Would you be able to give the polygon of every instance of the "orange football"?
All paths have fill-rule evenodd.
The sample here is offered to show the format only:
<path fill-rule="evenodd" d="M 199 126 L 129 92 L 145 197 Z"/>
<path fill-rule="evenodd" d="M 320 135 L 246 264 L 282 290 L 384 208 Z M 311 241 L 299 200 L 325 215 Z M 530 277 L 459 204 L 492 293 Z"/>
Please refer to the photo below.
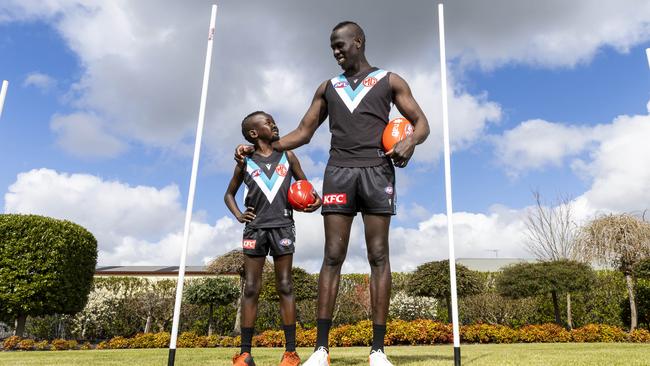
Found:
<path fill-rule="evenodd" d="M 384 130 L 382 137 L 382 144 L 386 152 L 390 151 L 397 142 L 402 140 L 408 136 L 412 135 L 414 130 L 412 124 L 406 118 L 398 117 L 388 122 Z"/>
<path fill-rule="evenodd" d="M 299 211 L 303 211 L 310 204 L 315 202 L 315 198 L 313 194 L 314 189 L 310 182 L 303 180 L 298 180 L 291 185 L 288 194 L 288 200 L 293 208 Z"/>

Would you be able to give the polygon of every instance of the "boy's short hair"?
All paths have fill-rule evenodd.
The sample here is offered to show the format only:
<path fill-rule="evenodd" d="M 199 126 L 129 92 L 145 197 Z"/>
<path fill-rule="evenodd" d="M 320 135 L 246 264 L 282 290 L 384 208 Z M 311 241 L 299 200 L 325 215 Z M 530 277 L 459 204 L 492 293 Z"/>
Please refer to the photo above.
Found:
<path fill-rule="evenodd" d="M 254 143 L 255 143 L 255 140 L 251 139 L 251 138 L 248 133 L 248 131 L 252 129 L 250 125 L 251 119 L 255 116 L 261 114 L 265 115 L 270 117 L 271 116 L 267 113 L 263 111 L 254 111 L 246 116 L 242 121 L 241 125 L 242 129 L 242 133 L 247 142 Z"/>

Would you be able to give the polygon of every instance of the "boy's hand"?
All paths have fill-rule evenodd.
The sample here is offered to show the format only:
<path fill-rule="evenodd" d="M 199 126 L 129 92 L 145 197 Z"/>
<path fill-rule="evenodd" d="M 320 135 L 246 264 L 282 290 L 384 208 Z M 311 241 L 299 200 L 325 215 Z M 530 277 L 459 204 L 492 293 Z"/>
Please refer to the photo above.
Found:
<path fill-rule="evenodd" d="M 317 210 L 322 204 L 322 201 L 317 192 L 314 191 L 312 192 L 315 199 L 315 201 L 307 206 L 304 210 L 304 212 L 313 212 Z"/>
<path fill-rule="evenodd" d="M 252 154 L 254 151 L 254 147 L 250 145 L 247 145 L 241 144 L 236 147 L 234 157 L 235 161 L 239 164 L 243 164 L 245 156 Z"/>
<path fill-rule="evenodd" d="M 237 220 L 241 223 L 248 223 L 252 221 L 257 217 L 254 213 L 254 207 L 247 207 L 246 211 L 238 216 L 237 215 Z"/>

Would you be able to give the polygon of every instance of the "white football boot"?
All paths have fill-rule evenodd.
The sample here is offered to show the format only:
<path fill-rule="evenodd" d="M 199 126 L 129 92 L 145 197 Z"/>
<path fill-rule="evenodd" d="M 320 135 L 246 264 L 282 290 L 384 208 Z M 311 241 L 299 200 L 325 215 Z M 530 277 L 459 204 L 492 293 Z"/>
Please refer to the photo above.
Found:
<path fill-rule="evenodd" d="M 369 365 L 372 366 L 393 366 L 393 364 L 388 360 L 386 355 L 383 351 L 379 350 L 373 350 L 370 355 L 369 358 Z"/>
<path fill-rule="evenodd" d="M 321 346 L 301 365 L 304 366 L 330 366 L 330 359 L 329 354 L 326 348 Z"/>

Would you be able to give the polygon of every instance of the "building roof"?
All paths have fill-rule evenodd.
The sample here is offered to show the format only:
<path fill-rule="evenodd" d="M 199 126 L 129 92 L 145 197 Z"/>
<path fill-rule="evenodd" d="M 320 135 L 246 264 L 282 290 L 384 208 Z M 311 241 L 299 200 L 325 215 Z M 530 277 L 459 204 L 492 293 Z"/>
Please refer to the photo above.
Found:
<path fill-rule="evenodd" d="M 179 266 L 96 266 L 95 275 L 126 276 L 132 275 L 145 276 L 168 276 L 172 275 L 177 276 L 178 274 Z M 190 276 L 195 275 L 205 276 L 210 275 L 215 275 L 212 273 L 207 271 L 205 266 L 185 266 L 185 274 Z"/>

